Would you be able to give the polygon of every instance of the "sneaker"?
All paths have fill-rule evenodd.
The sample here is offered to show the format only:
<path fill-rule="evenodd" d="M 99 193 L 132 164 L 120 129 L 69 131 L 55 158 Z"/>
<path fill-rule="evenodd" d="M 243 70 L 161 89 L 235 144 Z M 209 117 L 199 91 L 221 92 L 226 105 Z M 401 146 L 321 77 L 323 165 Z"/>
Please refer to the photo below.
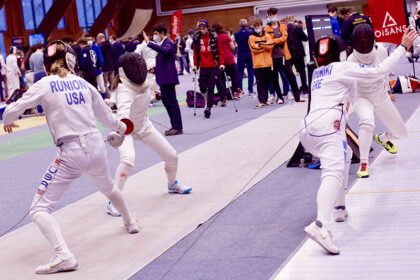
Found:
<path fill-rule="evenodd" d="M 357 172 L 357 176 L 360 178 L 368 178 L 369 176 L 369 171 L 368 173 L 369 167 L 369 165 L 365 163 L 361 163 L 359 166 L 359 168 Z"/>
<path fill-rule="evenodd" d="M 239 99 L 240 98 L 241 98 L 243 93 L 241 89 L 238 88 L 236 92 L 236 93 Z"/>
<path fill-rule="evenodd" d="M 136 219 L 133 217 L 131 217 L 130 220 L 131 221 L 127 224 L 125 224 L 126 230 L 127 228 L 128 233 L 133 234 L 138 233 L 140 231 L 139 226 Z"/>
<path fill-rule="evenodd" d="M 275 100 L 275 96 L 270 94 L 267 101 L 268 104 L 274 104 Z"/>
<path fill-rule="evenodd" d="M 270 106 L 271 104 L 268 100 L 265 104 L 266 106 Z"/>
<path fill-rule="evenodd" d="M 284 102 L 284 100 L 279 98 L 277 100 L 277 104 L 283 104 Z"/>
<path fill-rule="evenodd" d="M 65 254 L 58 254 L 57 252 L 57 254 L 53 256 L 48 264 L 42 265 L 36 267 L 35 272 L 38 274 L 48 274 L 65 271 L 71 271 L 76 269 L 78 265 L 78 263 L 76 259 L 71 253 Z"/>
<path fill-rule="evenodd" d="M 379 136 L 379 134 L 376 134 L 374 137 L 374 141 L 379 144 L 383 146 L 388 152 L 392 154 L 396 154 L 398 151 L 394 143 L 390 141 L 384 142 L 380 141 Z"/>
<path fill-rule="evenodd" d="M 333 209 L 332 215 L 335 222 L 342 222 L 346 221 L 346 220 L 348 216 L 348 212 L 345 206 L 338 206 Z"/>
<path fill-rule="evenodd" d="M 108 214 L 114 217 L 121 217 L 121 215 L 116 208 L 112 205 L 111 201 L 109 201 L 106 208 L 107 212 L 107 214 Z"/>
<path fill-rule="evenodd" d="M 205 118 L 208 118 L 206 119 L 210 118 L 211 113 L 210 108 L 206 108 L 204 111 L 204 114 Z"/>
<path fill-rule="evenodd" d="M 332 234 L 330 230 L 323 225 L 321 221 L 317 220 L 316 220 L 309 225 L 304 229 L 308 236 L 310 238 L 316 242 L 328 252 L 328 253 L 337 255 L 339 254 L 339 250 L 337 246 L 333 244 Z"/>
<path fill-rule="evenodd" d="M 265 107 L 267 105 L 264 103 L 259 103 L 255 108 L 257 109 Z"/>
<path fill-rule="evenodd" d="M 171 186 L 168 182 L 168 193 L 173 194 L 173 193 L 186 194 L 190 193 L 192 189 L 191 187 L 187 186 L 184 185 L 177 180 L 176 180 L 174 184 L 172 185 Z"/>

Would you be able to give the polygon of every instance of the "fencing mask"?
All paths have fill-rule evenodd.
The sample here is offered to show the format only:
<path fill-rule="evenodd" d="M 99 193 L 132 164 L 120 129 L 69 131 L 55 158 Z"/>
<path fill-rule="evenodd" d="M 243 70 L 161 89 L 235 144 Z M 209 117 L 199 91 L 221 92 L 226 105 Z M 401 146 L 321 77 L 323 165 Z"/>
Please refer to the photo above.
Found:
<path fill-rule="evenodd" d="M 362 54 L 366 54 L 371 52 L 374 46 L 374 38 L 375 40 L 374 32 L 371 26 L 367 24 L 363 23 L 364 24 L 358 24 L 353 30 L 351 41 L 352 41 L 352 45 L 353 49 Z"/>
<path fill-rule="evenodd" d="M 129 88 L 135 90 L 136 92 L 140 90 L 143 85 L 145 84 L 147 76 L 147 66 L 145 61 L 141 55 L 135 52 L 129 52 L 120 56 L 118 60 L 118 65 L 119 75 L 123 84 Z"/>

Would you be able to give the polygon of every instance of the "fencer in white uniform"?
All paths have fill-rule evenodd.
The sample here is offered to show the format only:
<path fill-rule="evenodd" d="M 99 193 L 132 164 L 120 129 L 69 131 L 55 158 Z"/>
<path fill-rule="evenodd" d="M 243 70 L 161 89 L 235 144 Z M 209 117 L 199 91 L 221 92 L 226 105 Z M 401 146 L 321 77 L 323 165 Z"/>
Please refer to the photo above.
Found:
<path fill-rule="evenodd" d="M 11 46 L 9 51 L 10 53 L 6 58 L 7 73 L 6 74 L 9 97 L 13 94 L 15 90 L 20 88 L 20 80 L 19 82 L 20 70 L 18 64 L 18 60 L 16 55 L 17 51 L 17 49 L 15 46 Z"/>
<path fill-rule="evenodd" d="M 398 152 L 395 144 L 390 140 L 397 139 L 402 139 L 407 137 L 407 130 L 403 120 L 393 103 L 388 93 L 390 89 L 388 80 L 389 72 L 377 79 L 365 79 L 357 82 L 357 94 L 353 101 L 354 109 L 359 118 L 359 135 L 360 165 L 357 174 L 358 178 L 365 178 L 369 177 L 369 153 L 372 142 L 373 134 L 373 130 L 375 126 L 375 114 L 389 130 L 374 136 L 375 142 L 382 145 L 387 151 L 394 154 Z M 353 30 L 352 38 L 353 52 L 347 60 L 351 62 L 368 65 L 378 65 L 388 57 L 388 53 L 383 44 L 374 44 L 374 33 L 372 28 L 366 24 L 360 24 Z"/>
<path fill-rule="evenodd" d="M 140 54 L 144 59 L 146 63 L 147 69 L 148 75 L 147 73 L 147 78 L 149 82 L 149 88 L 151 89 L 152 93 L 154 93 L 156 89 L 156 84 L 155 80 L 154 69 L 156 66 L 156 62 L 157 52 L 152 49 L 148 47 L 145 41 L 141 42 L 143 43 L 137 45 L 135 52 Z"/>
<path fill-rule="evenodd" d="M 48 126 L 54 141 L 58 148 L 57 155 L 43 176 L 32 203 L 30 214 L 33 221 L 40 229 L 55 251 L 55 254 L 48 264 L 36 267 L 36 273 L 45 274 L 77 269 L 78 262 L 66 244 L 57 221 L 51 214 L 60 198 L 73 181 L 85 173 L 91 177 L 98 189 L 111 201 L 122 215 L 124 224 L 129 233 L 137 233 L 139 228 L 135 219 L 130 213 L 120 190 L 114 185 L 110 174 L 104 141 L 96 125 L 96 118 L 106 127 L 121 134 L 129 132 L 130 120 L 119 121 L 112 113 L 110 109 L 103 101 L 98 91 L 85 80 L 73 74 L 76 61 L 76 57 L 71 47 L 60 41 L 54 41 L 48 45 L 44 53 L 44 64 L 48 75 L 30 87 L 23 97 L 16 102 L 8 105 L 4 113 L 4 130 L 9 133 L 17 126 L 14 122 L 25 109 L 38 105 L 42 105 L 46 116 Z"/>
<path fill-rule="evenodd" d="M 393 69 L 401 58 L 405 55 L 407 48 L 411 47 L 412 43 L 417 36 L 415 31 L 403 34 L 402 45 L 398 47 L 392 55 L 376 67 L 362 65 L 350 62 L 340 62 L 340 50 L 337 41 L 342 38 L 328 37 L 320 39 L 315 46 L 315 58 L 320 67 L 313 72 L 310 111 L 301 123 L 302 130 L 299 135 L 302 144 L 312 154 L 320 158 L 322 167 L 321 184 L 317 196 L 317 220 L 305 227 L 305 231 L 309 237 L 318 243 L 328 252 L 332 254 L 339 254 L 339 248 L 333 243 L 332 234 L 329 227 L 332 211 L 336 205 L 344 205 L 344 189 L 347 185 L 348 170 L 352 154 L 351 149 L 347 146 L 345 128 L 349 108 L 356 81 L 366 79 L 378 79 Z M 345 213 L 347 209 L 335 209 Z"/>
<path fill-rule="evenodd" d="M 113 86 L 117 108 L 117 118 L 128 118 L 134 122 L 134 130 L 132 134 L 125 137 L 125 140 L 119 148 L 120 154 L 120 162 L 117 168 L 115 176 L 115 183 L 122 191 L 128 177 L 129 172 L 133 168 L 135 159 L 135 151 L 133 141 L 138 140 L 143 142 L 157 153 L 165 161 L 165 170 L 168 181 L 168 192 L 173 193 L 188 194 L 192 189 L 191 187 L 181 184 L 176 178 L 178 163 L 178 158 L 177 153 L 167 140 L 158 132 L 149 119 L 147 115 L 147 111 L 151 98 L 151 94 L 145 74 L 147 72 L 144 59 L 138 53 L 126 53 L 121 56 L 118 61 L 118 65 L 119 73 L 115 79 Z M 118 212 L 109 201 L 107 208 L 107 213 L 113 216 L 119 216 Z"/>

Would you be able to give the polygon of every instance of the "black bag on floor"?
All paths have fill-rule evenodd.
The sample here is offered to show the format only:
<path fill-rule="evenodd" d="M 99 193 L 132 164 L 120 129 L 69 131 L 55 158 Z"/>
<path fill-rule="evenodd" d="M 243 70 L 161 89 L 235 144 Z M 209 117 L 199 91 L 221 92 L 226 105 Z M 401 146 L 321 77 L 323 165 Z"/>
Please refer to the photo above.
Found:
<path fill-rule="evenodd" d="M 204 108 L 205 106 L 205 101 L 204 96 L 200 93 L 196 92 L 196 108 Z M 193 90 L 189 90 L 188 92 L 187 90 L 187 96 L 186 100 L 188 108 L 189 107 L 194 107 L 194 92 Z"/>

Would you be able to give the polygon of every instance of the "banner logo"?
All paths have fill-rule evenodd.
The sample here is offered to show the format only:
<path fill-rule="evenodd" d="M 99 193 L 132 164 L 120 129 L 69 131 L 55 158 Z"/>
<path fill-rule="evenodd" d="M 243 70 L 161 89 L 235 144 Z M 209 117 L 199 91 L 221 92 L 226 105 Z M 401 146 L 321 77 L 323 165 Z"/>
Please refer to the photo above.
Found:
<path fill-rule="evenodd" d="M 387 10 L 383 24 L 383 26 L 381 27 L 385 28 L 390 27 L 398 25 L 397 24 L 393 17 L 392 17 L 388 11 Z"/>

